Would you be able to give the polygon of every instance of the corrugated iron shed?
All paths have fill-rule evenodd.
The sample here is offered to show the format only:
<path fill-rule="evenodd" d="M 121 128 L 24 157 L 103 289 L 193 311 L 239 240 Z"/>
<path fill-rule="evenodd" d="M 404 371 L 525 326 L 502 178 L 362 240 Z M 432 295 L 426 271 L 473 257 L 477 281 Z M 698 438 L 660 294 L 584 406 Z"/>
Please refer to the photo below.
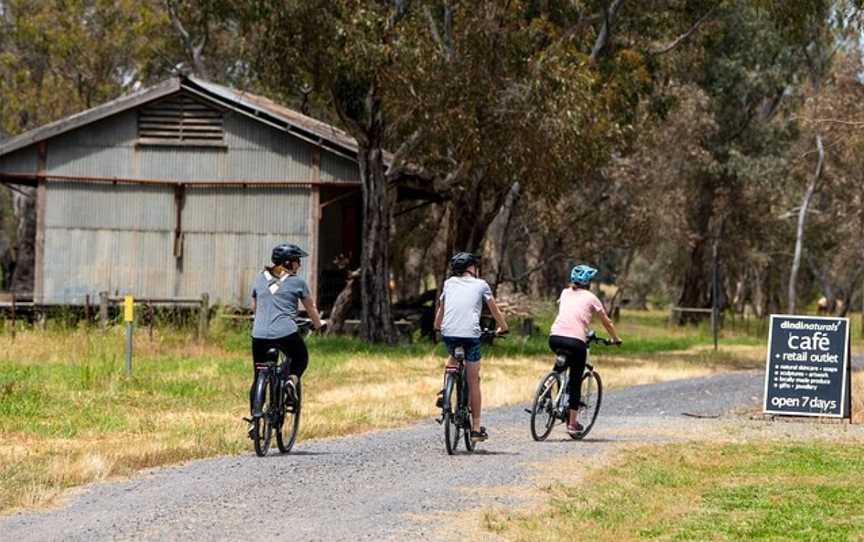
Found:
<path fill-rule="evenodd" d="M 356 142 L 341 130 L 281 106 L 265 98 L 196 79 L 174 79 L 18 136 L 0 144 L 0 179 L 4 182 L 37 185 L 36 300 L 47 303 L 79 304 L 103 290 L 146 297 L 191 297 L 207 292 L 215 302 L 248 304 L 250 282 L 265 263 L 274 244 L 287 241 L 310 247 L 313 254 L 302 271 L 315 289 L 318 277 L 319 190 L 323 185 L 353 193 L 357 191 Z"/>

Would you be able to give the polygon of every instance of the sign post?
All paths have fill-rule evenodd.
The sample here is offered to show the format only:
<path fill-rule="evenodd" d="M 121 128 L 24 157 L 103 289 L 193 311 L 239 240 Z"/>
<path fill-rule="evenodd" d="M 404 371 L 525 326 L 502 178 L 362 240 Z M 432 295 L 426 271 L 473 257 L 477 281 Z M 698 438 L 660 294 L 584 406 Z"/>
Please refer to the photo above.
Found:
<path fill-rule="evenodd" d="M 780 315 L 771 315 L 765 378 L 764 412 L 770 414 L 851 418 L 851 399 L 849 323 L 848 318 L 838 318 Z"/>
<path fill-rule="evenodd" d="M 127 295 L 124 299 L 124 320 L 126 324 L 126 347 L 125 351 L 126 357 L 126 370 L 127 376 L 131 376 L 132 370 L 132 349 L 133 343 L 132 339 L 133 335 L 134 307 L 134 300 L 133 296 Z"/>

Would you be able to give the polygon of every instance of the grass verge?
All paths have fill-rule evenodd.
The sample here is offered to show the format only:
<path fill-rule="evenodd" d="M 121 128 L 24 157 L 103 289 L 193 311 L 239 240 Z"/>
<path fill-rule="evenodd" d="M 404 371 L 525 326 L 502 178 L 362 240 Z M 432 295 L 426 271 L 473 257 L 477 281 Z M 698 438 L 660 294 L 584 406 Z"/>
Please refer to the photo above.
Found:
<path fill-rule="evenodd" d="M 250 447 L 241 418 L 248 413 L 248 388 L 252 377 L 247 330 L 214 330 L 214 340 L 199 345 L 183 333 L 157 327 L 152 337 L 143 331 L 136 334 L 133 376 L 127 377 L 123 369 L 123 329 L 118 327 L 104 332 L 68 329 L 20 331 L 15 339 L 0 335 L 0 511 L 50 504 L 65 489 L 133 473 L 141 469 L 205 457 L 246 452 Z M 311 362 L 304 379 L 306 402 L 301 427 L 300 440 L 395 427 L 436 414 L 432 401 L 441 382 L 444 348 L 423 343 L 386 349 L 350 339 L 313 337 L 308 340 Z M 626 314 L 622 333 L 630 338 L 624 349 L 596 348 L 595 361 L 608 388 L 697 376 L 731 368 L 762 366 L 763 352 L 745 341 L 717 353 L 700 345 L 700 331 L 663 329 L 660 316 L 642 315 L 628 324 Z M 544 337 L 528 339 L 513 336 L 484 349 L 483 387 L 485 407 L 529 402 L 539 378 L 553 363 Z"/>
<path fill-rule="evenodd" d="M 650 539 L 671 540 L 780 540 L 825 541 L 864 539 L 864 485 L 859 476 L 864 466 L 864 444 L 829 442 L 764 442 L 748 444 L 698 443 L 643 447 L 626 452 L 610 466 L 590 473 L 584 483 L 574 486 L 555 484 L 546 489 L 550 505 L 540 513 L 488 512 L 484 517 L 485 529 L 508 540 L 529 541 L 572 540 L 574 532 L 595 540 L 621 541 Z"/>

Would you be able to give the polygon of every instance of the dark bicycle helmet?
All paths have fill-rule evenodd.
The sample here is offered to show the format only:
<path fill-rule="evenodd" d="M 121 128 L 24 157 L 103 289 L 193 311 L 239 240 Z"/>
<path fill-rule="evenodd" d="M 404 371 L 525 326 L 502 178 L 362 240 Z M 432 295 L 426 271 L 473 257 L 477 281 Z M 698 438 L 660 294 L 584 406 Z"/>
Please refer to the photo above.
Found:
<path fill-rule="evenodd" d="M 450 259 L 450 268 L 453 274 L 460 275 L 464 273 L 471 265 L 479 265 L 479 258 L 471 253 L 465 252 L 459 252 Z"/>
<path fill-rule="evenodd" d="M 295 260 L 303 257 L 307 257 L 309 255 L 305 251 L 298 246 L 293 244 L 285 243 L 278 245 L 273 249 L 271 259 L 274 265 L 280 265 L 290 260 Z"/>

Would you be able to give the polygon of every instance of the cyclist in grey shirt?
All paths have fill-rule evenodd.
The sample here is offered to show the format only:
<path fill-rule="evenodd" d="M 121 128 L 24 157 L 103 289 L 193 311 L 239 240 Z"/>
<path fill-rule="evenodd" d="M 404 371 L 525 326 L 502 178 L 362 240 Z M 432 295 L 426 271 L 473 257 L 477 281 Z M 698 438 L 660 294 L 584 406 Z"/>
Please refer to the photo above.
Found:
<path fill-rule="evenodd" d="M 252 351 L 254 363 L 265 363 L 268 350 L 275 348 L 281 350 L 290 361 L 285 369 L 284 379 L 295 389 L 308 364 L 308 352 L 295 320 L 298 313 L 298 307 L 301 302 L 316 329 L 321 329 L 322 323 L 318 311 L 305 280 L 296 275 L 301 265 L 300 259 L 309 255 L 299 247 L 292 244 L 280 244 L 273 249 L 271 259 L 273 265 L 265 268 L 255 279 L 252 289 L 252 308 L 254 315 L 252 335 Z M 255 374 L 253 369 L 253 383 L 250 389 L 250 409 L 254 390 Z"/>
<path fill-rule="evenodd" d="M 448 366 L 455 364 L 454 353 L 456 348 L 460 346 L 464 348 L 469 387 L 470 403 L 473 425 L 470 436 L 473 441 L 487 440 L 488 436 L 486 429 L 480 425 L 482 405 L 479 374 L 481 357 L 480 344 L 481 331 L 480 320 L 483 303 L 487 305 L 498 326 L 497 333 L 502 334 L 507 332 L 508 328 L 503 315 L 499 309 L 487 282 L 477 277 L 477 267 L 478 259 L 470 253 L 461 252 L 452 257 L 450 263 L 452 276 L 445 281 L 435 319 L 435 329 L 441 331 L 442 337 L 450 355 Z M 436 404 L 441 409 L 443 401 L 443 389 Z"/>

